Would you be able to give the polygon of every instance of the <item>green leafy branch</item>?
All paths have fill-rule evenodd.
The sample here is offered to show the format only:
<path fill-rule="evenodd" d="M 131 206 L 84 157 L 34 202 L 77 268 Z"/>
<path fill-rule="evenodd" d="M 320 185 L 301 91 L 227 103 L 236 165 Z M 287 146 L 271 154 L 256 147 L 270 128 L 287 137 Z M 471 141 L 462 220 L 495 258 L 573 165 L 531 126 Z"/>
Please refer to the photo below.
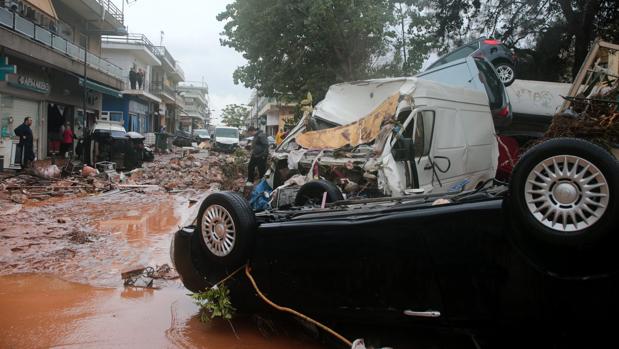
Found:
<path fill-rule="evenodd" d="M 224 284 L 212 287 L 203 292 L 194 293 L 190 295 L 196 305 L 198 305 L 200 309 L 200 320 L 205 323 L 217 317 L 220 317 L 227 320 L 230 320 L 236 310 L 232 305 L 229 294 L 229 290 Z"/>

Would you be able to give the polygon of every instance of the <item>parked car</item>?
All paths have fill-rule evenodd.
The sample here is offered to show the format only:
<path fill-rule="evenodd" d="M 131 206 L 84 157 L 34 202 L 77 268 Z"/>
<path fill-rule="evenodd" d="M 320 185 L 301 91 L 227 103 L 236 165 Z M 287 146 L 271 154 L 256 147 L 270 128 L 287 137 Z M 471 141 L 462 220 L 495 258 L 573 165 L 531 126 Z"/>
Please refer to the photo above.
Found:
<path fill-rule="evenodd" d="M 206 129 L 194 129 L 193 132 L 194 139 L 197 143 L 201 143 L 206 141 L 210 141 L 211 137 L 209 131 Z"/>
<path fill-rule="evenodd" d="M 214 142 L 214 149 L 219 151 L 230 152 L 239 147 L 240 136 L 238 128 L 230 127 L 219 126 L 215 128 L 213 140 Z"/>
<path fill-rule="evenodd" d="M 578 347 L 578 338 L 585 347 L 596 346 L 590 342 L 612 337 L 619 301 L 615 291 L 619 285 L 618 236 L 616 230 L 618 219 L 619 162 L 606 150 L 583 140 L 562 138 L 547 141 L 532 148 L 520 159 L 508 187 L 495 185 L 461 193 L 361 200 L 342 200 L 320 205 L 320 199 L 287 209 L 253 212 L 248 203 L 236 193 L 224 192 L 210 194 L 201 205 L 196 225 L 179 230 L 173 239 L 171 256 L 184 284 L 190 291 L 201 291 L 217 283 L 246 263 L 261 290 L 271 301 L 332 325 L 368 323 L 402 327 L 411 326 L 452 328 L 471 333 L 479 339 L 492 334 L 503 341 L 498 347 L 510 346 L 517 340 L 535 340 L 536 344 L 552 343 L 551 347 Z M 241 271 L 226 282 L 231 291 L 232 304 L 243 313 L 266 309 Z M 322 197 L 322 191 L 314 191 L 314 198 Z"/>
<path fill-rule="evenodd" d="M 195 141 L 191 134 L 185 131 L 181 130 L 177 130 L 174 134 L 174 139 L 172 142 L 173 145 L 180 147 L 191 147 L 193 142 Z"/>
<path fill-rule="evenodd" d="M 416 75 L 416 77 L 432 80 L 446 84 L 478 89 L 486 92 L 494 123 L 495 129 L 500 132 L 509 127 L 513 119 L 511 103 L 508 94 L 504 85 L 500 80 L 492 66 L 486 59 L 479 57 L 467 57 L 465 58 L 457 59 L 425 71 Z"/>
<path fill-rule="evenodd" d="M 507 86 L 511 85 L 516 78 L 515 69 L 517 62 L 517 57 L 513 51 L 496 39 L 480 38 L 480 39 L 460 47 L 454 50 L 446 55 L 441 57 L 426 69 L 431 70 L 437 67 L 462 58 L 470 56 L 484 58 L 491 62 L 495 69 L 501 81 Z"/>

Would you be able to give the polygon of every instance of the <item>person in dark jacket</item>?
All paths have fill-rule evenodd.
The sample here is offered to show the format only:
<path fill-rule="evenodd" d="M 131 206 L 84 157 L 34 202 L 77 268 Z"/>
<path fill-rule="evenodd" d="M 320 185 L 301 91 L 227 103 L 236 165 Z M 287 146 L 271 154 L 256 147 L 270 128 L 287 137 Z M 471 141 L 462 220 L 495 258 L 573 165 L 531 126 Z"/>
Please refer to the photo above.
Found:
<path fill-rule="evenodd" d="M 131 67 L 129 74 L 130 86 L 131 90 L 135 90 L 136 88 L 137 77 L 137 73 L 134 67 Z"/>
<path fill-rule="evenodd" d="M 253 185 L 256 167 L 258 168 L 259 178 L 263 177 L 266 171 L 267 160 L 269 148 L 268 141 L 266 134 L 260 130 L 252 126 L 248 127 L 248 135 L 253 136 L 252 145 L 251 156 L 248 167 L 248 177 L 246 185 Z"/>
<path fill-rule="evenodd" d="M 32 125 L 32 118 L 26 117 L 23 123 L 14 130 L 15 135 L 19 137 L 18 151 L 16 153 L 16 163 L 20 164 L 22 169 L 28 168 L 30 164 L 34 159 L 35 157 L 33 149 L 33 133 L 30 126 Z"/>

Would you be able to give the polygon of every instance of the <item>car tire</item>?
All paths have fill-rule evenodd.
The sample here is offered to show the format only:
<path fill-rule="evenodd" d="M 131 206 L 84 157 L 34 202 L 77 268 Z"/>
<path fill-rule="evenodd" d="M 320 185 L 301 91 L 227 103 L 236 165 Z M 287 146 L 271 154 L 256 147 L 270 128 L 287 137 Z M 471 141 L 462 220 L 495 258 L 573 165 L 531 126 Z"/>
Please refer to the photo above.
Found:
<path fill-rule="evenodd" d="M 506 87 L 511 85 L 515 81 L 516 77 L 515 70 L 514 66 L 510 63 L 505 61 L 501 61 L 493 63 L 496 72 L 499 78 L 503 83 Z"/>
<path fill-rule="evenodd" d="M 255 233 L 257 225 L 254 213 L 246 200 L 236 192 L 219 192 L 210 195 L 203 201 L 198 214 L 198 232 L 201 247 L 207 260 L 222 266 L 231 271 L 243 265 L 247 261 L 255 239 Z"/>
<path fill-rule="evenodd" d="M 340 190 L 335 184 L 325 180 L 313 180 L 302 185 L 295 197 L 295 206 L 303 206 L 309 204 L 319 204 L 322 202 L 323 194 L 327 192 L 327 202 L 333 202 L 345 199 L 344 198 Z"/>
<path fill-rule="evenodd" d="M 511 178 L 508 203 L 512 223 L 511 231 L 513 240 L 525 255 L 541 263 L 544 267 L 558 273 L 564 272 L 585 274 L 600 270 L 617 264 L 611 246 L 616 246 L 617 204 L 619 185 L 619 162 L 606 150 L 585 140 L 570 138 L 558 138 L 549 140 L 535 146 L 525 153 L 515 167 Z"/>
<path fill-rule="evenodd" d="M 606 150 L 585 140 L 568 138 L 560 138 L 547 141 L 532 148 L 524 154 L 516 166 L 512 175 L 510 192 L 514 207 L 519 215 L 535 235 L 540 239 L 559 244 L 592 244 L 610 232 L 616 219 L 617 193 L 619 189 L 619 162 Z"/>

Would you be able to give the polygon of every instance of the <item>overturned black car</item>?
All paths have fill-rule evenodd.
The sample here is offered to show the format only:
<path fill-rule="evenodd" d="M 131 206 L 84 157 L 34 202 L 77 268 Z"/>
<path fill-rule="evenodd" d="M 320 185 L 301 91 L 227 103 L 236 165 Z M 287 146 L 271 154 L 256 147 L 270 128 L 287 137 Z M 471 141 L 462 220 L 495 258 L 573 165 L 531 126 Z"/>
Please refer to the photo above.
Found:
<path fill-rule="evenodd" d="M 619 187 L 619 163 L 608 151 L 583 140 L 562 138 L 547 141 L 530 149 L 518 162 L 508 186 L 492 185 L 461 193 L 352 200 L 344 200 L 323 181 L 324 190 L 316 192 L 316 200 L 297 200 L 306 204 L 285 210 L 253 212 L 245 199 L 236 193 L 222 192 L 207 196 L 200 209 L 197 226 L 187 227 L 176 233 L 172 245 L 172 258 L 185 286 L 192 291 L 201 291 L 217 283 L 248 262 L 259 288 L 275 303 L 294 309 L 337 328 L 343 324 L 368 323 L 396 326 L 418 326 L 465 330 L 489 341 L 501 337 L 503 347 L 534 338 L 544 338 L 536 342 L 568 347 L 592 344 L 610 338 L 618 345 L 619 340 L 611 336 L 619 309 L 619 275 L 617 191 Z M 243 274 L 238 272 L 228 281 L 234 306 L 244 312 L 263 311 L 265 307 Z"/>
<path fill-rule="evenodd" d="M 99 162 L 112 162 L 116 164 L 116 170 L 131 170 L 142 166 L 143 162 L 154 161 L 154 155 L 153 151 L 144 145 L 145 137 L 139 133 L 133 132 L 127 132 L 121 125 L 114 123 L 100 122 L 95 125 L 92 130 L 85 135 L 83 139 L 80 139 L 76 148 L 76 153 L 83 162 L 92 166 Z"/>

